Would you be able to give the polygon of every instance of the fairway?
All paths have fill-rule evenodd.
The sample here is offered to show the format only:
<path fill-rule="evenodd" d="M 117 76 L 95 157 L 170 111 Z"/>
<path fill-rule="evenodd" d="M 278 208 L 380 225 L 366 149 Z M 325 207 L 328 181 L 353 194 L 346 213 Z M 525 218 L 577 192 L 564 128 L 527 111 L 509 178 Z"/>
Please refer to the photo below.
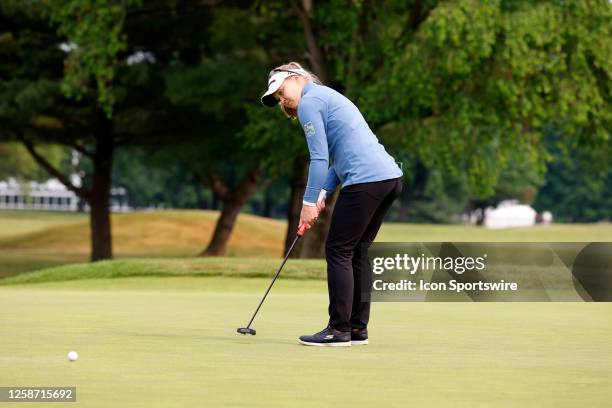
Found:
<path fill-rule="evenodd" d="M 95 279 L 22 285 L 0 286 L 0 338 L 4 339 L 0 360 L 0 385 L 77 386 L 77 406 L 98 407 L 259 406 L 263 407 L 334 406 L 342 394 L 342 403 L 352 406 L 488 407 L 605 407 L 612 398 L 612 306 L 608 303 L 375 303 L 372 307 L 370 345 L 345 348 L 317 348 L 298 345 L 297 336 L 322 329 L 327 315 L 327 294 L 324 280 L 280 278 L 254 324 L 258 335 L 249 338 L 235 333 L 236 328 L 245 325 L 270 279 L 261 278 L 193 277 L 133 277 L 117 279 Z M 79 351 L 79 361 L 70 364 L 65 356 L 71 350 Z"/>

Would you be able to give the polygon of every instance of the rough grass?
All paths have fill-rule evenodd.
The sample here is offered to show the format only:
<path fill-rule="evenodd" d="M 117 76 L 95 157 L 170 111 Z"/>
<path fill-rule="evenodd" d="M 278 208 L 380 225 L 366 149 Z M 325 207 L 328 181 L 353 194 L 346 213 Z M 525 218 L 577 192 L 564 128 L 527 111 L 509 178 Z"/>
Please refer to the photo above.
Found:
<path fill-rule="evenodd" d="M 212 235 L 219 212 L 215 211 L 175 211 L 140 212 L 113 214 L 111 218 L 114 250 L 118 255 L 145 256 L 171 256 L 194 255 L 202 251 Z M 0 239 L 0 248 L 4 250 L 23 250 L 72 253 L 88 253 L 90 248 L 90 231 L 88 218 L 78 221 L 57 225 L 31 232 L 7 237 Z M 285 222 L 246 214 L 241 214 L 238 218 L 234 232 L 228 244 L 228 254 L 239 256 L 269 256 L 273 254 L 279 257 L 282 250 Z"/>
<path fill-rule="evenodd" d="M 54 212 L 32 211 L 3 211 L 0 211 L 0 239 L 10 237 L 36 232 L 52 227 L 73 222 L 86 220 L 87 215 L 79 213 Z"/>

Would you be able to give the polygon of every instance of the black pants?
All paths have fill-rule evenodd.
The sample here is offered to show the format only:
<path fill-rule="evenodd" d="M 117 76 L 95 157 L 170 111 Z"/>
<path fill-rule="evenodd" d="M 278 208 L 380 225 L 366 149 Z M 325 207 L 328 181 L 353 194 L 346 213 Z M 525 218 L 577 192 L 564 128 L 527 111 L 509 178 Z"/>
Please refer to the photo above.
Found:
<path fill-rule="evenodd" d="M 367 256 L 367 250 L 375 238 L 386 214 L 394 201 L 401 194 L 403 178 L 399 177 L 394 179 L 350 185 L 341 189 L 333 211 L 330 228 L 326 242 L 327 277 L 329 296 L 329 325 L 338 330 L 347 331 L 353 328 L 365 328 L 368 323 L 370 311 L 370 302 L 363 302 L 361 297 L 363 280 L 362 275 L 362 255 Z M 371 285 L 364 290 L 371 294 Z"/>

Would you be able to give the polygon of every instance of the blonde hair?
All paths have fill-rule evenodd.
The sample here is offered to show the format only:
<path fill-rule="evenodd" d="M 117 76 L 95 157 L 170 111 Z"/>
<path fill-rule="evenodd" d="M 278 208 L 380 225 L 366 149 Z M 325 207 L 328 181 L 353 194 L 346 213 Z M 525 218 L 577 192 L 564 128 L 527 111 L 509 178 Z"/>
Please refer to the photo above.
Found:
<path fill-rule="evenodd" d="M 299 63 L 295 62 L 290 62 L 287 64 L 281 65 L 273 69 L 270 73 L 269 77 L 272 76 L 275 70 L 292 70 L 298 69 L 305 72 L 303 74 L 297 74 L 320 85 L 322 85 L 321 81 L 316 75 L 309 71 L 303 68 Z M 279 106 L 282 112 L 289 118 L 293 120 L 297 119 L 297 110 L 292 108 L 285 107 L 279 103 Z M 298 75 L 293 76 L 286 78 L 288 79 Z"/>

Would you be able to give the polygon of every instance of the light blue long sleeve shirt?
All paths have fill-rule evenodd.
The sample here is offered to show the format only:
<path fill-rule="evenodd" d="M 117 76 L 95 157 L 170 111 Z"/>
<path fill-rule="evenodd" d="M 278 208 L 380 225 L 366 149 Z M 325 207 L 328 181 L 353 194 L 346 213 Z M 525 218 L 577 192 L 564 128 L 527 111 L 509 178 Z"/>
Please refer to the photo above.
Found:
<path fill-rule="evenodd" d="M 388 154 L 369 127 L 359 110 L 350 100 L 332 88 L 309 81 L 303 88 L 297 110 L 298 118 L 304 130 L 310 154 L 310 162 L 307 185 L 303 199 L 305 204 L 316 204 L 322 189 L 328 192 L 333 191 L 340 183 L 342 188 L 351 184 L 380 181 L 399 177 L 404 174 L 392 156 Z"/>

